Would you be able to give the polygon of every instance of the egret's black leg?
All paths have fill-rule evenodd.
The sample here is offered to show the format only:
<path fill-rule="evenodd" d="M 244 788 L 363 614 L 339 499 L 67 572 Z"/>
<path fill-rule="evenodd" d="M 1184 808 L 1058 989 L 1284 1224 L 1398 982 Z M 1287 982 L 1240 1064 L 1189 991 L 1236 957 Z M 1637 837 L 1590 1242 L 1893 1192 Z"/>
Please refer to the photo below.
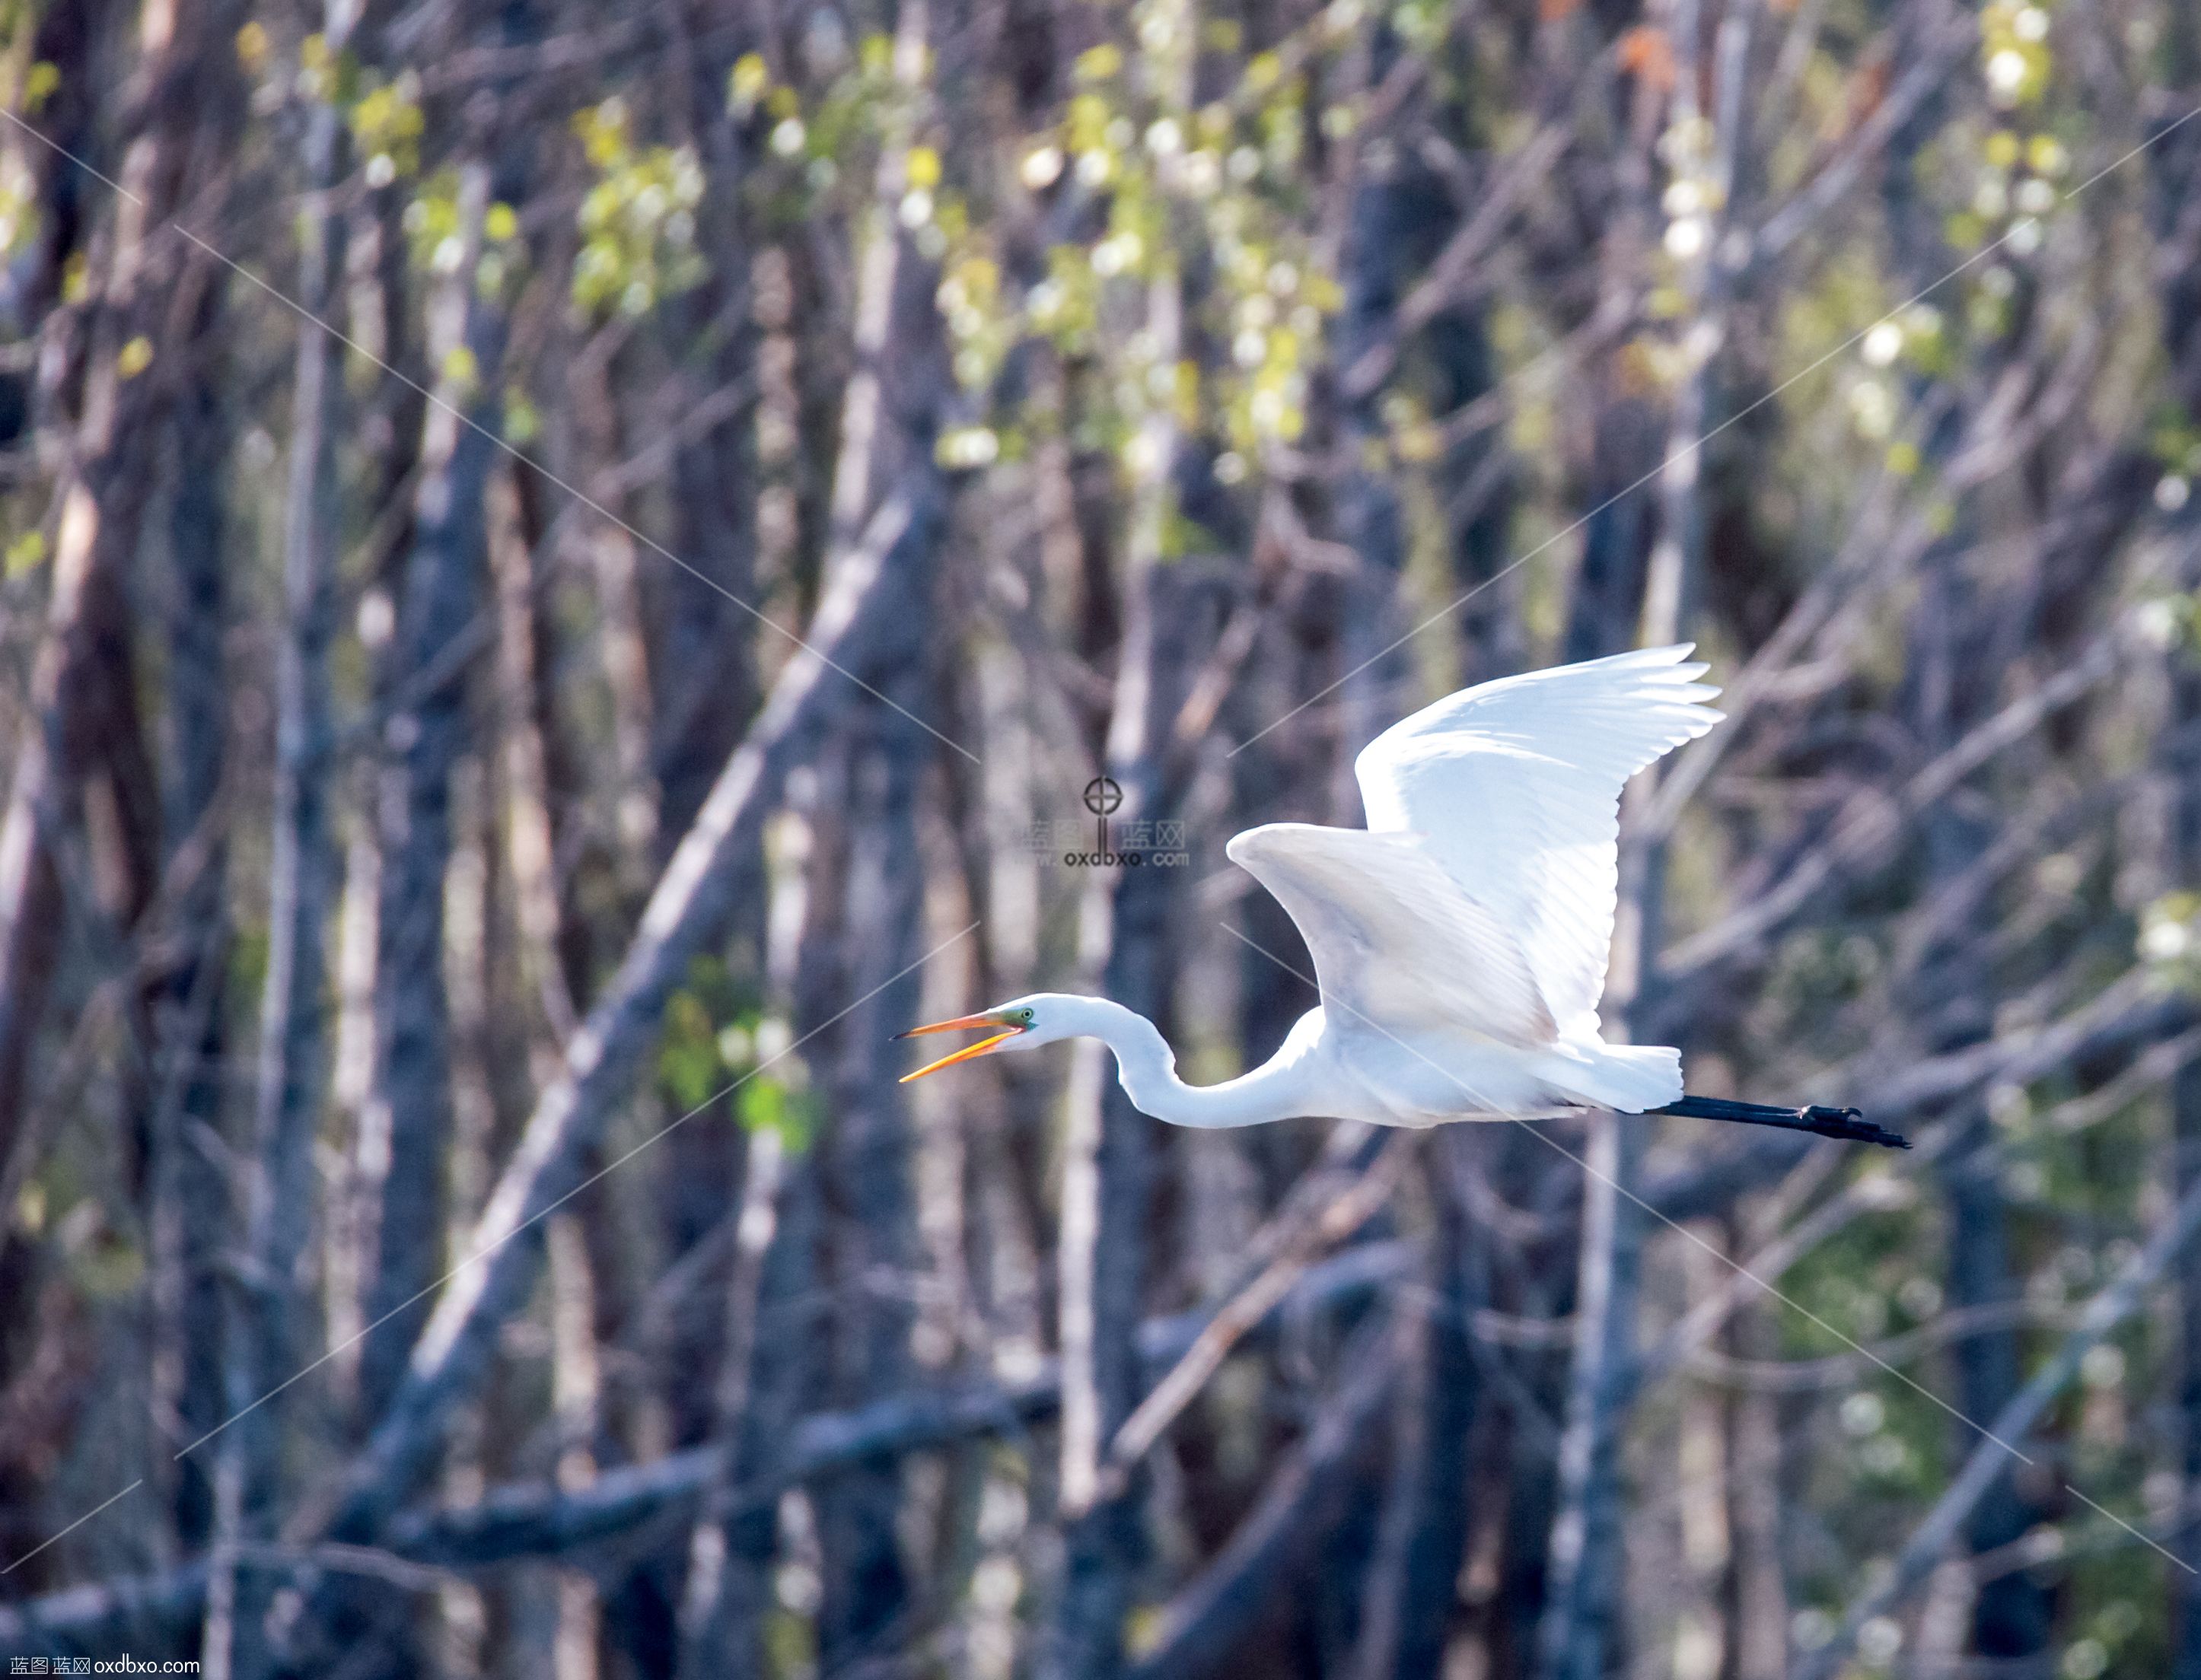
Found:
<path fill-rule="evenodd" d="M 1685 1094 L 1678 1102 L 1648 1112 L 1761 1125 L 1811 1133 L 1827 1137 L 1904 1149 L 1911 1147 L 1906 1139 L 1865 1120 L 1858 1109 L 1817 1106 L 1786 1108 Z"/>

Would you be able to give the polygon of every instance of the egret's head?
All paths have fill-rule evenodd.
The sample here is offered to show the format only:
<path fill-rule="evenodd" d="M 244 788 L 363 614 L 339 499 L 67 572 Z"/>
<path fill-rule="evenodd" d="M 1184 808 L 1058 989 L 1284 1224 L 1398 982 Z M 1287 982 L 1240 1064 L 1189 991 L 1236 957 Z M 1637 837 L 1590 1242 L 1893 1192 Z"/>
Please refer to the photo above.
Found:
<path fill-rule="evenodd" d="M 1081 1029 L 1076 1006 L 1089 1001 L 1064 994 L 1033 994 L 976 1014 L 920 1026 L 896 1036 L 901 1039 L 946 1032 L 979 1031 L 989 1036 L 917 1069 L 902 1079 L 903 1084 L 948 1067 L 998 1051 L 1024 1051 L 1077 1034 Z"/>

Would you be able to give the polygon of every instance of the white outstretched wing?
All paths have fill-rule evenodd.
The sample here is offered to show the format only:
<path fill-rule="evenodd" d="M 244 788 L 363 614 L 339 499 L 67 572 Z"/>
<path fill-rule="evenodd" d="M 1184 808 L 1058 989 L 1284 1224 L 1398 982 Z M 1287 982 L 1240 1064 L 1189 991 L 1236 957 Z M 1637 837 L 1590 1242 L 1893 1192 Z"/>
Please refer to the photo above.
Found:
<path fill-rule="evenodd" d="M 1430 858 L 1494 918 L 1524 957 L 1542 1003 L 1564 1032 L 1594 1034 L 1612 936 L 1617 893 L 1617 800 L 1625 781 L 1668 751 L 1708 731 L 1723 716 L 1705 704 L 1719 691 L 1695 682 L 1708 667 L 1688 660 L 1691 644 L 1636 652 L 1487 682 L 1439 700 L 1387 729 L 1360 752 L 1354 766 L 1371 833 L 1419 836 Z"/>
<path fill-rule="evenodd" d="M 1550 1043 L 1555 1030 L 1525 956 L 1513 934 L 1437 861 L 1420 836 L 1279 822 L 1242 832 L 1229 841 L 1226 853 L 1259 879 L 1293 916 L 1313 957 L 1319 989 L 1338 1027 L 1369 1026 L 1402 1036 L 1427 1027 L 1467 1027 L 1507 1043 L 1527 1046 Z"/>

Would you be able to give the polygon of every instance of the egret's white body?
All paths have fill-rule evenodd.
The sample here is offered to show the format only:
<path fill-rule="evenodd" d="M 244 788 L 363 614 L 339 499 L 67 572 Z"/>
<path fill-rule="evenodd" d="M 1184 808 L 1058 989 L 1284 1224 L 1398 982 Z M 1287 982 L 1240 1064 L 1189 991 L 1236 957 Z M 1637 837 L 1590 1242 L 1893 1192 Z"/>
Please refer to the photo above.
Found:
<path fill-rule="evenodd" d="M 1184 1084 L 1162 1034 L 1141 1016 L 1105 999 L 1045 993 L 918 1031 L 993 1027 L 997 1035 L 919 1073 L 996 1050 L 1023 1050 L 1064 1038 L 1097 1037 L 1115 1053 L 1121 1083 L 1136 1108 L 1162 1121 L 1198 1127 L 1235 1127 L 1309 1114 L 1413 1127 L 1469 1118 L 1530 1117 L 1591 1106 L 1635 1113 L 1670 1105 L 1684 1095 L 1678 1051 L 1605 1043 L 1599 1018 L 1617 903 L 1617 802 L 1629 777 L 1722 719 L 1688 645 L 1637 652 L 1486 682 L 1439 700 L 1382 732 L 1354 763 L 1369 826 L 1364 830 L 1276 822 L 1236 834 L 1225 850 L 1277 897 L 1298 926 L 1312 959 L 1322 1004 L 1300 1019 L 1271 1061 L 1236 1079 L 1206 1087 Z"/>

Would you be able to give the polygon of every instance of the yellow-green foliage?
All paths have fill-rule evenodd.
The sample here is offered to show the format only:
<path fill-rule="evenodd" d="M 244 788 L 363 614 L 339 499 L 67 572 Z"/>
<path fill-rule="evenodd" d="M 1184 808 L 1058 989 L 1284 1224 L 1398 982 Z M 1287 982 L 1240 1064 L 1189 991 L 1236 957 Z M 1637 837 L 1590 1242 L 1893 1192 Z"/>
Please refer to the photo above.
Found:
<path fill-rule="evenodd" d="M 634 318 L 698 284 L 706 271 L 696 243 L 696 213 L 705 187 L 701 165 L 691 147 L 640 146 L 632 138 L 631 116 L 625 101 L 615 97 L 577 114 L 572 125 L 596 179 L 584 196 L 577 219 L 583 243 L 574 261 L 571 296 L 580 310 L 592 315 L 614 311 Z"/>
<path fill-rule="evenodd" d="M 363 160 L 363 173 L 369 185 L 379 187 L 417 173 L 420 167 L 420 143 L 426 121 L 419 102 L 418 78 L 408 71 L 390 82 L 369 88 L 351 108 L 350 120 L 355 147 Z"/>
<path fill-rule="evenodd" d="M 736 984 L 723 962 L 706 957 L 690 963 L 687 985 L 675 992 L 666 1005 L 657 1062 L 659 1080 L 670 1103 L 680 1115 L 690 1114 L 724 1101 L 727 1113 L 747 1130 L 775 1130 L 790 1150 L 805 1148 L 816 1127 L 816 1102 L 808 1088 L 807 1068 L 783 1021 L 762 1014 L 748 989 Z"/>

